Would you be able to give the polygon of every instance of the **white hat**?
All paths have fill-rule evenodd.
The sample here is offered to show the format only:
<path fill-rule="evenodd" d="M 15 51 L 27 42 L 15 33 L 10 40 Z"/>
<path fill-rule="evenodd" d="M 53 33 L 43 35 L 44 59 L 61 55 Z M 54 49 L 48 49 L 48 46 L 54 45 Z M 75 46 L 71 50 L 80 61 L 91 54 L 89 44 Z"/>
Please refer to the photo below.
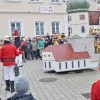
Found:
<path fill-rule="evenodd" d="M 5 41 L 10 41 L 9 36 L 7 34 L 4 38 Z"/>

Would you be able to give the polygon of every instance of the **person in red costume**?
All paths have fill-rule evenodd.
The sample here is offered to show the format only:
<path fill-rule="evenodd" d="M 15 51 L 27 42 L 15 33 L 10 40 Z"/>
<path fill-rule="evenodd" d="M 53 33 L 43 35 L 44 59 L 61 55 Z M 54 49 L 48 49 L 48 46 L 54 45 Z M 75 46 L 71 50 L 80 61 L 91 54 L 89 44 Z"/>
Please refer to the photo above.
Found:
<path fill-rule="evenodd" d="M 19 56 L 16 57 L 16 63 L 18 67 L 22 67 L 23 66 L 22 63 L 22 56 L 23 52 L 22 51 L 22 47 L 20 37 L 17 30 L 16 29 L 14 33 L 14 37 L 15 39 L 14 44 L 16 47 L 19 53 Z"/>
<path fill-rule="evenodd" d="M 97 81 L 92 84 L 91 93 L 91 100 L 100 100 L 100 80 Z"/>
<path fill-rule="evenodd" d="M 12 92 L 16 91 L 14 89 L 14 85 L 15 75 L 14 68 L 16 63 L 15 60 L 16 56 L 18 56 L 18 52 L 16 47 L 12 44 L 11 44 L 8 36 L 5 36 L 4 40 L 4 44 L 1 49 L 1 56 L 0 54 L 1 57 L 0 58 L 3 64 L 4 68 L 4 78 L 6 85 L 5 91 L 6 89 L 6 91 L 10 91 L 11 89 L 11 93 Z"/>

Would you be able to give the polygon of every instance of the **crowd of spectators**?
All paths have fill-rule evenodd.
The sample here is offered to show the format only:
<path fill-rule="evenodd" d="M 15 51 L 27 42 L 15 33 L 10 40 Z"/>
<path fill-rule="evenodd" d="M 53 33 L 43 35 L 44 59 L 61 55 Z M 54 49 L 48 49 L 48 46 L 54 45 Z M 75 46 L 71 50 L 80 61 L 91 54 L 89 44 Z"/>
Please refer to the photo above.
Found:
<path fill-rule="evenodd" d="M 32 60 L 40 58 L 41 60 L 42 54 L 42 50 L 44 49 L 49 45 L 53 45 L 66 44 L 67 42 L 67 40 L 64 33 L 58 34 L 54 33 L 54 35 L 49 35 L 49 33 L 48 33 L 44 36 L 40 36 L 42 35 L 31 38 L 30 37 L 26 38 L 26 44 L 27 45 L 23 46 L 22 51 L 23 49 L 23 56 L 22 57 L 24 62 L 26 62 L 26 60 L 31 60 L 32 58 Z M 14 37 L 10 38 L 11 43 L 14 44 L 14 38 L 12 38 Z M 26 37 L 21 37 L 21 41 L 23 42 L 23 38 L 24 38 Z"/>

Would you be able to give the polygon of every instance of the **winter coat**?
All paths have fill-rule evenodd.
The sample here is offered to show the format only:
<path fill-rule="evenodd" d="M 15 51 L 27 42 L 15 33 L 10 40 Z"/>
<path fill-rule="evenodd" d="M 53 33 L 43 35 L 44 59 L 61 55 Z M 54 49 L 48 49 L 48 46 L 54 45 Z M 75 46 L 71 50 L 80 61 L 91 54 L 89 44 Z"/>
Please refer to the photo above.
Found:
<path fill-rule="evenodd" d="M 38 43 L 38 49 L 44 48 L 45 44 L 45 41 L 43 40 L 39 40 Z"/>
<path fill-rule="evenodd" d="M 16 56 L 20 55 L 19 54 L 16 47 L 12 44 L 5 44 L 1 49 L 1 61 L 3 62 L 3 66 L 8 66 L 15 65 L 15 60 Z"/>
<path fill-rule="evenodd" d="M 50 39 L 49 41 L 49 45 L 53 45 L 54 43 L 53 44 L 53 39 Z"/>
<path fill-rule="evenodd" d="M 32 51 L 37 51 L 37 42 L 35 41 L 36 42 L 31 42 L 32 46 Z"/>
<path fill-rule="evenodd" d="M 31 93 L 29 94 L 16 94 L 13 96 L 7 99 L 8 100 L 35 100 Z"/>
<path fill-rule="evenodd" d="M 50 39 L 50 35 L 46 35 L 46 37 L 49 41 Z"/>
<path fill-rule="evenodd" d="M 100 80 L 96 81 L 96 82 L 92 84 L 91 95 L 91 100 L 100 100 Z"/>
<path fill-rule="evenodd" d="M 32 45 L 29 41 L 27 44 L 26 42 L 25 48 L 25 52 L 31 52 L 32 48 Z"/>

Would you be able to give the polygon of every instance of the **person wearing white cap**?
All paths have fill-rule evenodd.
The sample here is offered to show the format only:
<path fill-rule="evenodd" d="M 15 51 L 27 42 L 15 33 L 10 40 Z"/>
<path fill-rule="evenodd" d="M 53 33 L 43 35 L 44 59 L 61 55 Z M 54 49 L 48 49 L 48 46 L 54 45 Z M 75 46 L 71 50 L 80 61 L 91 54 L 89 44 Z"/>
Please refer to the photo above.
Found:
<path fill-rule="evenodd" d="M 4 68 L 4 79 L 6 83 L 6 88 L 5 89 L 6 91 L 10 91 L 10 89 L 12 93 L 13 92 L 15 91 L 14 88 L 15 72 L 14 71 L 15 63 L 16 65 L 15 60 L 16 56 L 18 56 L 18 52 L 16 47 L 12 44 L 10 42 L 9 36 L 6 35 L 4 39 L 4 44 L 2 48 L 1 49 L 1 54 L 0 52 L 1 56 L 0 58 L 3 64 Z"/>

